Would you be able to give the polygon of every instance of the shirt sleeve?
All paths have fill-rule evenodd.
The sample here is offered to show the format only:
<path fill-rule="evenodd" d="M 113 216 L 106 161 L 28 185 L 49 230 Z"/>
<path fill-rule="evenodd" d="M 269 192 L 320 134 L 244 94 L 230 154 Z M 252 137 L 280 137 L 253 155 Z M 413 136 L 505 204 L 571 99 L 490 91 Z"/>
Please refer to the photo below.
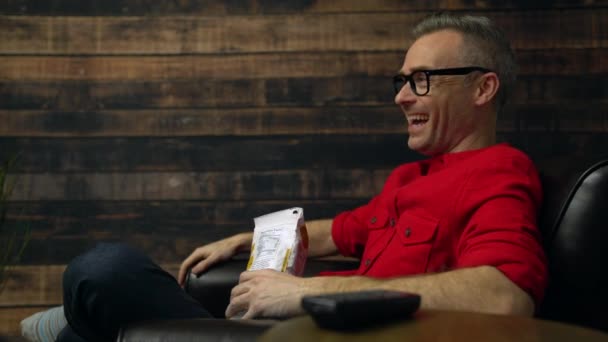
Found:
<path fill-rule="evenodd" d="M 540 182 L 537 171 L 529 159 L 521 157 L 498 161 L 492 167 L 477 171 L 471 179 L 472 183 L 463 197 L 463 201 L 475 201 L 466 206 L 475 209 L 470 212 L 470 217 L 457 246 L 457 267 L 471 267 L 485 265 L 490 265 L 495 267 L 514 283 L 531 295 L 537 304 L 542 300 L 547 283 L 547 263 L 536 222 L 542 195 Z"/>
<path fill-rule="evenodd" d="M 360 258 L 362 254 L 368 235 L 368 231 L 366 223 L 378 198 L 374 198 L 367 204 L 350 211 L 346 211 L 339 214 L 334 218 L 332 225 L 332 238 L 340 253 L 345 256 L 355 257 Z"/>

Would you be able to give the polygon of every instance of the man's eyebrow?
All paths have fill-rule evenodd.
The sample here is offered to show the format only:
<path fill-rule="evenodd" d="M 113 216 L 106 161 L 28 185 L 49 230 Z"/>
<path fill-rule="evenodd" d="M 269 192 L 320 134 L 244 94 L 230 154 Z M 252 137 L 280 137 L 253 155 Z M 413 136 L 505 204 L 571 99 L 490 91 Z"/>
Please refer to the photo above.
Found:
<path fill-rule="evenodd" d="M 417 66 L 410 69 L 410 73 L 408 74 L 407 74 L 402 70 L 404 69 L 400 69 L 398 72 L 399 75 L 412 75 L 410 74 L 417 71 L 426 70 L 431 70 L 432 68 L 428 66 L 420 65 L 422 66 Z"/>

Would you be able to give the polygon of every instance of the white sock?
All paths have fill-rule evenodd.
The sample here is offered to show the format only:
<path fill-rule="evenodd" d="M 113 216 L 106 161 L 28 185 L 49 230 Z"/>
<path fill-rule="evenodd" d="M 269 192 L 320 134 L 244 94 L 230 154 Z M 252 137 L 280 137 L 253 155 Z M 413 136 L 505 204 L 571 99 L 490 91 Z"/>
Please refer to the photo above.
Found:
<path fill-rule="evenodd" d="M 61 331 L 67 324 L 67 321 L 64 314 L 63 306 L 58 306 L 45 311 L 39 312 L 22 320 L 20 324 L 23 337 L 30 341 L 39 342 L 54 342 Z"/>

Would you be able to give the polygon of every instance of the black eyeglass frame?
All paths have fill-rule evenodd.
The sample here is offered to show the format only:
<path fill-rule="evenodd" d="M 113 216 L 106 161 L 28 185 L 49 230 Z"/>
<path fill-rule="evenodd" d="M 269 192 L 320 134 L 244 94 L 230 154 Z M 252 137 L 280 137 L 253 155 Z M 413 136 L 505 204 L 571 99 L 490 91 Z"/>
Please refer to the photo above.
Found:
<path fill-rule="evenodd" d="M 472 66 L 468 67 L 450 68 L 441 69 L 421 70 L 417 70 L 408 75 L 400 74 L 393 76 L 393 86 L 396 94 L 398 94 L 403 87 L 408 83 L 414 94 L 418 96 L 423 96 L 429 93 L 430 89 L 430 76 L 435 75 L 466 75 L 473 72 L 478 71 L 485 73 L 492 72 L 492 70 L 477 66 Z M 412 82 L 413 76 L 419 73 L 424 74 L 426 78 L 426 91 L 422 93 L 417 92 L 415 82 Z"/>

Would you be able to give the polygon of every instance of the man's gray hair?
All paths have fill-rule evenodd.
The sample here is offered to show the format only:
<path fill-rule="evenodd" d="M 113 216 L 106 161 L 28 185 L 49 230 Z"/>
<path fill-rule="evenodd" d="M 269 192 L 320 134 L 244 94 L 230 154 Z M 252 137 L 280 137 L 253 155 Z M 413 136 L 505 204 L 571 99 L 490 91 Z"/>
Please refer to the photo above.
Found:
<path fill-rule="evenodd" d="M 493 70 L 497 73 L 500 83 L 497 95 L 497 111 L 501 110 L 515 85 L 517 67 L 514 54 L 507 39 L 502 31 L 487 17 L 466 15 L 456 15 L 443 12 L 428 17 L 415 26 L 412 31 L 413 40 L 427 34 L 443 30 L 453 30 L 462 33 L 464 45 L 461 54 L 462 62 L 470 66 L 478 66 Z"/>

